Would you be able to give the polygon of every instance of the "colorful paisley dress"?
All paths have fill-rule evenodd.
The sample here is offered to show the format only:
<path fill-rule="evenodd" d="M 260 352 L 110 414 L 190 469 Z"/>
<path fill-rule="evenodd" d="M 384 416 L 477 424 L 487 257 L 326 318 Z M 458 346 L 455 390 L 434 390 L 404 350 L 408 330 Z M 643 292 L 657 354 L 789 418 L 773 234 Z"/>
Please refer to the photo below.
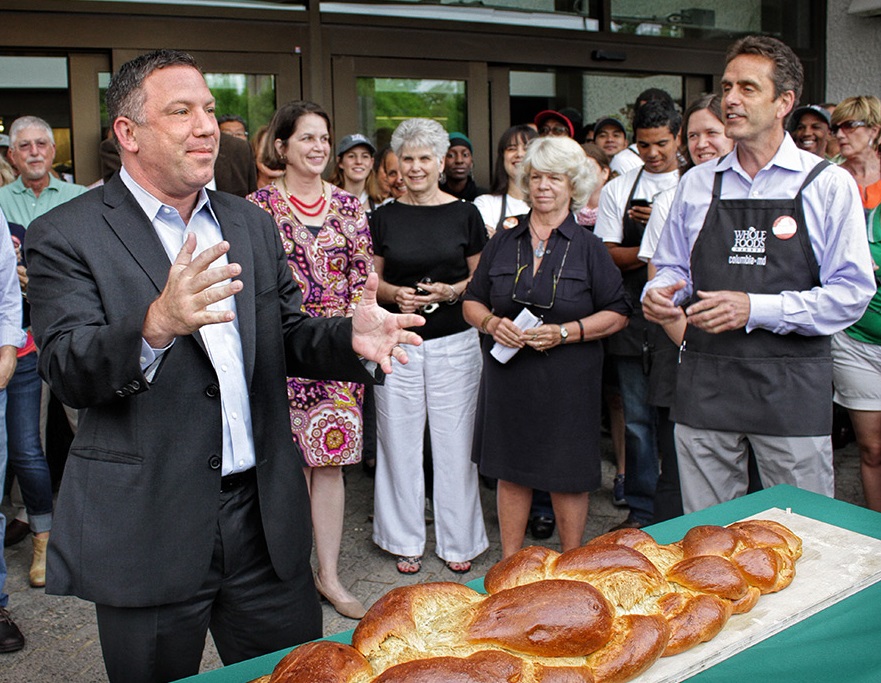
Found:
<path fill-rule="evenodd" d="M 271 214 L 277 225 L 293 277 L 303 292 L 303 311 L 314 317 L 350 316 L 362 294 L 367 275 L 372 269 L 373 254 L 371 237 L 366 217 L 357 198 L 337 187 L 332 185 L 328 213 L 316 236 L 293 214 L 291 207 L 274 185 L 269 185 L 248 196 L 249 200 Z M 362 421 L 363 385 L 349 382 L 322 381 L 300 378 L 288 378 L 288 393 L 292 434 L 304 457 L 306 465 L 312 467 L 349 465 L 360 461 L 362 449 Z"/>

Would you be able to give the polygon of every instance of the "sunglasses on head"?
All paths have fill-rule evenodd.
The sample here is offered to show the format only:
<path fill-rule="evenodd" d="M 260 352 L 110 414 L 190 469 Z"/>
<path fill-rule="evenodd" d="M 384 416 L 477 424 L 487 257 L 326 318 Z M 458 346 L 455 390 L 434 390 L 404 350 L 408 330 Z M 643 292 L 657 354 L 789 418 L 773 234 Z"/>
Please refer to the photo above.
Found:
<path fill-rule="evenodd" d="M 551 135 L 552 136 L 569 136 L 569 129 L 564 126 L 542 126 L 539 131 L 540 135 L 545 136 Z"/>
<path fill-rule="evenodd" d="M 867 123 L 863 121 L 845 121 L 837 124 L 833 124 L 830 126 L 830 130 L 833 134 L 837 134 L 839 130 L 843 130 L 844 132 L 849 133 L 854 129 L 867 126 Z"/>

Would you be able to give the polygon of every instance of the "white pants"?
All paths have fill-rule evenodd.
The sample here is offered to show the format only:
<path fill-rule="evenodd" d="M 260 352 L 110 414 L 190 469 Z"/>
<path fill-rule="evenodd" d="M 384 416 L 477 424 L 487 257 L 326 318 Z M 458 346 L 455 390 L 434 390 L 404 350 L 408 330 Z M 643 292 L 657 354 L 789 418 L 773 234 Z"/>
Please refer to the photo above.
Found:
<path fill-rule="evenodd" d="M 752 445 L 763 486 L 768 487 L 780 484 L 787 484 L 834 498 L 834 475 L 831 436 L 784 437 L 712 430 L 697 429 L 677 423 L 675 427 L 675 438 L 684 512 L 689 513 L 742 496 L 746 493 L 748 485 L 747 459 L 748 445 Z"/>
<path fill-rule="evenodd" d="M 476 329 L 426 341 L 419 347 L 408 347 L 409 364 L 394 363 L 393 373 L 375 390 L 377 417 L 377 461 L 375 483 L 374 542 L 389 553 L 405 556 L 422 556 L 426 540 L 423 462 L 423 438 L 426 416 L 429 422 L 434 471 L 433 498 L 437 554 L 448 562 L 464 562 L 472 559 L 487 549 L 488 543 L 479 496 L 477 470 L 471 459 L 473 427 L 481 369 L 481 354 Z"/>

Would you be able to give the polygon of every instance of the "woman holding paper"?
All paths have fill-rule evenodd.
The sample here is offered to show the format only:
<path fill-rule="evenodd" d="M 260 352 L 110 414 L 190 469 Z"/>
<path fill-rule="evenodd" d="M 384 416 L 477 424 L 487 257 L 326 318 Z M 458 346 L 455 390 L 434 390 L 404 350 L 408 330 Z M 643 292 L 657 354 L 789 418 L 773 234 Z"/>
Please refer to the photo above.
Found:
<path fill-rule="evenodd" d="M 485 249 L 464 298 L 463 313 L 467 321 L 483 333 L 484 366 L 479 394 L 472 458 L 483 475 L 498 479 L 497 499 L 503 557 L 509 556 L 521 548 L 528 520 L 533 488 L 550 491 L 563 551 L 580 546 L 588 513 L 589 491 L 600 487 L 600 427 L 602 348 L 599 340 L 625 327 L 630 310 L 624 294 L 620 273 L 600 240 L 575 222 L 572 212 L 582 208 L 598 180 L 581 147 L 569 138 L 547 137 L 531 141 L 522 164 L 521 185 L 531 210 L 514 228 L 497 233 Z M 494 346 L 518 350 L 510 360 L 501 364 L 490 352 Z M 540 321 L 521 330 L 513 319 L 531 314 Z"/>

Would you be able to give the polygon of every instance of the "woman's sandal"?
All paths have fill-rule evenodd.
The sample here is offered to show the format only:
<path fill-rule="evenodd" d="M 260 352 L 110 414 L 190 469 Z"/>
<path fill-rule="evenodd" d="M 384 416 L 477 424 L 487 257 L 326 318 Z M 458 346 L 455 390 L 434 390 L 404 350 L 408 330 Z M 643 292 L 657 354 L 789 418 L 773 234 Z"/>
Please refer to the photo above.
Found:
<path fill-rule="evenodd" d="M 448 569 L 453 572 L 457 574 L 462 574 L 466 573 L 470 571 L 472 567 L 472 562 L 470 561 L 458 562 L 446 561 L 445 564 Z"/>
<path fill-rule="evenodd" d="M 416 574 L 421 570 L 422 562 L 422 558 L 419 556 L 400 556 L 397 558 L 396 567 L 398 572 L 404 574 Z"/>

